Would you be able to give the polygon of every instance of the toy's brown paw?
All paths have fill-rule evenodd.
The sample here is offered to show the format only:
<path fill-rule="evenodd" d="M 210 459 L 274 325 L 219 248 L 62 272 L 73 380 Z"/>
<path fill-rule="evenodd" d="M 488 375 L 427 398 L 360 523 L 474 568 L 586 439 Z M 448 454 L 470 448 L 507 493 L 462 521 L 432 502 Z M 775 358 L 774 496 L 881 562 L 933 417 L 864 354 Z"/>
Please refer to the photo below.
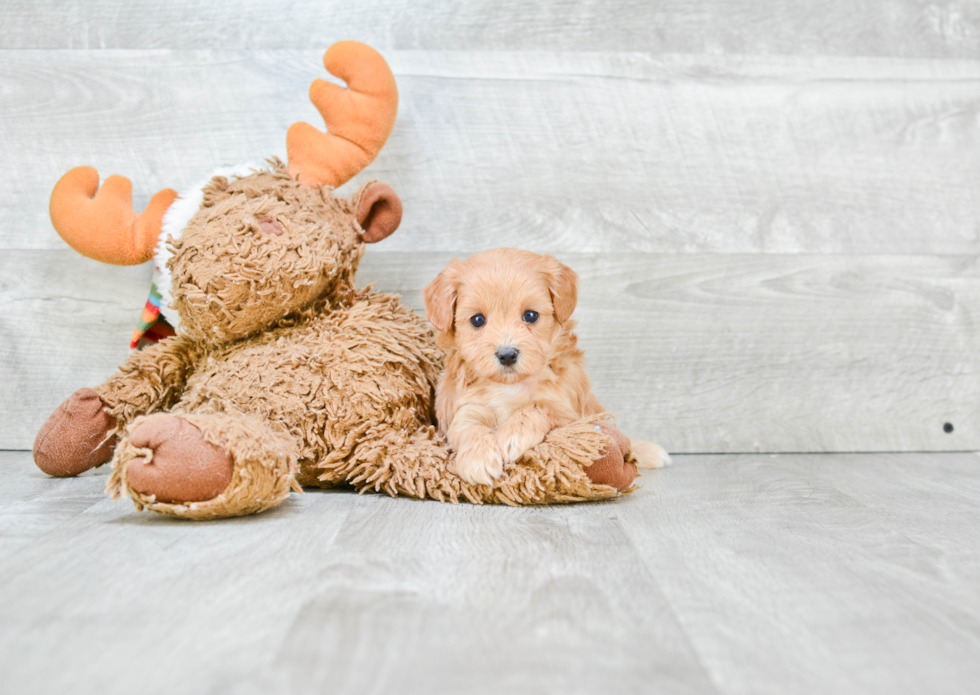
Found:
<path fill-rule="evenodd" d="M 147 458 L 135 458 L 126 464 L 126 480 L 132 489 L 145 495 L 154 495 L 158 501 L 167 503 L 200 502 L 215 498 L 225 490 L 232 478 L 233 459 L 224 449 L 205 441 L 201 430 L 177 416 L 161 414 L 148 419 L 134 429 L 129 440 L 135 447 L 152 449 L 152 455 Z"/>
<path fill-rule="evenodd" d="M 585 469 L 588 476 L 593 483 L 612 486 L 620 490 L 628 488 L 633 482 L 637 474 L 636 466 L 624 460 L 630 446 L 629 441 L 613 424 L 606 422 L 598 422 L 596 427 L 612 438 L 613 442 L 598 459 Z"/>
<path fill-rule="evenodd" d="M 75 392 L 56 409 L 40 429 L 33 445 L 33 454 L 36 465 L 47 474 L 61 477 L 74 476 L 110 460 L 116 441 L 115 433 L 109 436 L 116 426 L 115 419 L 110 415 L 98 394 L 92 388 L 82 388 Z"/>

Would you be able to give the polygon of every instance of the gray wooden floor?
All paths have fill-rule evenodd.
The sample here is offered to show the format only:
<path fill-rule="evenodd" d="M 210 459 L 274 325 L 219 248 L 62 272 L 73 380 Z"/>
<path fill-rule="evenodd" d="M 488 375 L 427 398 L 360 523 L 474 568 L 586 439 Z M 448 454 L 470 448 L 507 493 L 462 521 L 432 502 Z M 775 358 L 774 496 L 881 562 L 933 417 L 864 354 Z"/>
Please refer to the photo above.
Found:
<path fill-rule="evenodd" d="M 127 502 L 112 503 L 101 493 L 107 474 L 95 470 L 76 479 L 52 480 L 35 469 L 27 452 L 2 452 L 0 464 L 0 691 L 4 693 L 493 693 L 969 693 L 980 683 L 980 455 L 971 454 L 688 455 L 671 468 L 644 475 L 639 492 L 611 503 L 531 509 L 447 505 L 341 492 L 311 491 L 262 516 L 208 523 L 181 522 L 137 511 Z"/>

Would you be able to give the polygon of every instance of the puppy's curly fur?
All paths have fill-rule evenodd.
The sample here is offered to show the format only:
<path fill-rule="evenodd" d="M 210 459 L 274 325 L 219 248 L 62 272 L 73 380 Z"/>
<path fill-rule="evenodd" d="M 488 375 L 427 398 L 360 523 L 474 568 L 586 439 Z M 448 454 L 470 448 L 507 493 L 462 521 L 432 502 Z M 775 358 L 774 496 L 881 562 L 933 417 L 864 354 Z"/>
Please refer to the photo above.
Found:
<path fill-rule="evenodd" d="M 423 291 L 427 317 L 438 332 L 437 343 L 446 353 L 446 367 L 436 391 L 436 417 L 455 452 L 458 475 L 474 484 L 490 484 L 502 475 L 505 465 L 516 461 L 527 451 L 541 442 L 552 429 L 605 411 L 593 393 L 571 317 L 577 302 L 578 274 L 552 257 L 515 249 L 499 248 L 477 254 L 464 261 L 455 259 Z M 661 447 L 648 442 L 629 440 L 640 467 L 655 468 L 666 464 L 670 459 Z"/>

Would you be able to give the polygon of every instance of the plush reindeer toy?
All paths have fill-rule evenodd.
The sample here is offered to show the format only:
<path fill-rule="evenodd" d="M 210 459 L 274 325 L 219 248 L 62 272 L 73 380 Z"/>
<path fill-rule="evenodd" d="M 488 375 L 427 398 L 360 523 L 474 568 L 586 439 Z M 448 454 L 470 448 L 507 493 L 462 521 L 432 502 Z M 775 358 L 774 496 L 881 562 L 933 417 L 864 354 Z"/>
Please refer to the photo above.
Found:
<path fill-rule="evenodd" d="M 133 352 L 117 373 L 97 387 L 79 389 L 60 405 L 40 430 L 34 446 L 35 463 L 52 476 L 72 476 L 111 460 L 108 491 L 115 497 L 126 493 L 138 507 L 180 517 L 204 519 L 255 513 L 279 504 L 302 485 L 353 487 L 442 500 L 517 504 L 574 501 L 614 496 L 630 485 L 635 473 L 625 438 L 607 423 L 581 422 L 556 430 L 492 486 L 467 484 L 456 475 L 452 453 L 433 427 L 433 392 L 442 360 L 427 323 L 392 295 L 355 288 L 355 273 L 366 244 L 380 241 L 398 229 L 402 202 L 388 184 L 370 181 L 344 200 L 331 191 L 354 176 L 377 155 L 394 126 L 398 97 L 394 78 L 382 56 L 363 44 L 341 41 L 325 52 L 324 67 L 347 83 L 347 89 L 316 79 L 309 94 L 328 126 L 327 135 L 302 122 L 287 132 L 288 165 L 272 158 L 266 166 L 223 169 L 181 195 L 169 189 L 155 194 L 142 214 L 132 211 L 130 181 L 111 175 L 100 188 L 97 171 L 83 166 L 67 172 L 52 191 L 51 220 L 62 237 L 82 254 L 107 263 L 135 264 L 156 258 L 160 309 L 177 333 Z"/>

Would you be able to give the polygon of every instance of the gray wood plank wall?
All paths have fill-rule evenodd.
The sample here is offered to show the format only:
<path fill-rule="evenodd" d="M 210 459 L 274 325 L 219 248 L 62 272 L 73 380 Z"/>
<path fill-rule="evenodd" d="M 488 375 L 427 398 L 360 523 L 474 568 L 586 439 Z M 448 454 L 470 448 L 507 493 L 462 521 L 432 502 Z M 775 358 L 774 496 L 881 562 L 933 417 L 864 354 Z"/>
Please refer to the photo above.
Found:
<path fill-rule="evenodd" d="M 368 253 L 360 279 L 403 294 L 418 309 L 418 290 L 452 257 L 499 245 L 552 252 L 583 274 L 579 330 L 601 400 L 631 434 L 655 438 L 674 452 L 955 450 L 980 448 L 980 283 L 980 3 L 898 0 L 887 5 L 831 0 L 812 2 L 563 3 L 297 2 L 271 12 L 263 3 L 100 2 L 7 2 L 0 34 L 0 154 L 9 167 L 0 196 L 0 448 L 27 449 L 44 418 L 73 389 L 105 379 L 126 355 L 126 343 L 148 288 L 149 268 L 107 268 L 68 251 L 47 220 L 47 197 L 59 175 L 81 163 L 132 178 L 137 208 L 159 188 L 188 186 L 215 167 L 284 153 L 284 131 L 295 119 L 320 124 L 305 89 L 322 72 L 321 51 L 336 39 L 359 38 L 382 50 L 396 74 L 401 94 L 399 120 L 384 152 L 360 177 L 388 179 L 402 196 L 407 212 L 399 233 Z"/>

